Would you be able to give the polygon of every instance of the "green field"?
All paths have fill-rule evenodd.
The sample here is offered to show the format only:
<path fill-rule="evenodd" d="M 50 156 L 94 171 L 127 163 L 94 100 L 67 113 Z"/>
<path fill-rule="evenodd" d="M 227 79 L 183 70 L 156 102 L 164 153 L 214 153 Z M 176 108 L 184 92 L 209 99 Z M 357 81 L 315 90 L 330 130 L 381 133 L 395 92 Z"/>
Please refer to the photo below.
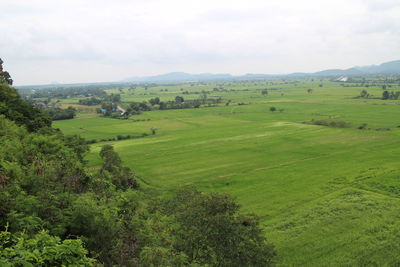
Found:
<path fill-rule="evenodd" d="M 164 110 L 151 111 L 122 120 L 99 117 L 95 114 L 75 119 L 55 122 L 54 126 L 60 128 L 67 134 L 77 133 L 88 139 L 112 138 L 118 135 L 136 135 L 150 132 L 150 128 L 156 128 L 158 133 L 141 138 L 111 142 L 125 163 L 135 171 L 143 187 L 165 193 L 171 192 L 182 186 L 193 186 L 206 191 L 226 192 L 236 197 L 244 212 L 254 212 L 261 216 L 268 238 L 277 248 L 279 266 L 400 266 L 399 252 L 400 219 L 400 171 L 398 167 L 400 155 L 400 100 L 381 100 L 382 89 L 378 86 L 366 88 L 353 86 L 343 87 L 335 82 L 303 80 L 294 81 L 277 80 L 250 82 L 224 82 L 223 87 L 230 90 L 213 92 L 209 97 L 217 96 L 232 101 L 229 106 L 203 107 L 198 109 Z M 197 92 L 221 86 L 215 83 L 200 84 L 162 85 L 146 89 L 122 90 L 122 102 L 143 101 L 158 96 L 163 100 L 170 100 L 184 91 Z M 351 128 L 338 128 L 308 124 L 312 120 L 342 121 L 352 124 Z M 100 142 L 91 146 L 91 151 L 88 155 L 89 165 L 93 167 L 100 164 L 99 149 L 107 142 Z M 376 98 L 368 99 L 354 99 L 363 88 Z M 260 92 L 264 88 L 269 88 L 269 96 L 262 96 Z M 199 94 L 187 94 L 184 99 L 198 98 Z M 361 130 L 356 128 L 365 123 L 367 129 Z M 390 90 L 398 90 L 399 86 L 394 83 Z M 278 108 L 274 113 L 268 109 L 272 106 Z M 313 88 L 313 93 L 307 93 L 307 88 Z"/>

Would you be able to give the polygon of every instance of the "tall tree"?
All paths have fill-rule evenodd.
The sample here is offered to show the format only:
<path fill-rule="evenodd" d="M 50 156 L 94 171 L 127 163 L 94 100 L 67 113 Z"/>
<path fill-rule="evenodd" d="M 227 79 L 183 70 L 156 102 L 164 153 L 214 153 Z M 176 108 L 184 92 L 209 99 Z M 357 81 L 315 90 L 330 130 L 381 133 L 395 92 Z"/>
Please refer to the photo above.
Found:
<path fill-rule="evenodd" d="M 13 79 L 12 81 L 10 74 L 6 71 L 3 71 L 3 67 L 2 64 L 4 63 L 2 59 L 0 57 L 0 83 L 6 83 L 10 85 L 14 84 L 13 83 Z"/>

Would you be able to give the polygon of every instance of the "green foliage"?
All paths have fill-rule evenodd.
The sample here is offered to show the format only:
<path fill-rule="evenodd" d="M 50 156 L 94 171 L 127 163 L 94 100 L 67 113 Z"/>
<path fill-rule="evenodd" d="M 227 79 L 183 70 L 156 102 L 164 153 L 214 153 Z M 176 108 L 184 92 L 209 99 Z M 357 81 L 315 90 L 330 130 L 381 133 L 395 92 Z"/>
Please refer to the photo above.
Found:
<path fill-rule="evenodd" d="M 127 113 L 130 115 L 138 115 L 142 113 L 143 111 L 147 111 L 151 110 L 151 107 L 146 104 L 146 102 L 132 102 L 127 109 Z M 154 103 L 157 102 L 155 99 L 154 102 Z M 158 103 L 159 103 L 159 99 L 158 98 Z"/>
<path fill-rule="evenodd" d="M 176 96 L 175 98 L 175 102 L 180 104 L 184 102 L 184 98 L 181 96 Z"/>
<path fill-rule="evenodd" d="M 399 99 L 400 95 L 400 91 L 393 92 L 392 90 L 391 92 L 384 90 L 386 91 L 383 91 L 382 95 L 382 99 L 385 100 L 386 100 L 390 99 L 395 100 Z"/>
<path fill-rule="evenodd" d="M 13 81 L 10 75 L 7 71 L 1 71 L 0 74 L 0 83 L 4 83 L 10 85 L 14 84 L 13 83 Z"/>
<path fill-rule="evenodd" d="M 212 266 L 272 266 L 274 262 L 275 252 L 273 246 L 267 244 L 264 234 L 259 226 L 259 219 L 253 215 L 243 215 L 239 214 L 239 206 L 229 195 L 213 193 L 205 193 L 192 189 L 185 189 L 177 193 L 176 197 L 167 204 L 166 213 L 172 215 L 178 225 L 174 231 L 176 238 L 174 245 L 175 249 L 185 253 L 188 257 L 189 262 L 193 263 L 208 264 Z"/>
<path fill-rule="evenodd" d="M 135 174 L 130 168 L 122 166 L 122 162 L 118 154 L 116 153 L 111 145 L 106 145 L 102 147 L 100 152 L 100 156 L 104 161 L 102 167 L 99 174 L 106 179 L 108 179 L 105 177 L 112 176 L 112 181 L 115 186 L 120 189 L 125 189 L 130 187 L 133 188 L 137 188 L 138 185 L 135 179 Z"/>
<path fill-rule="evenodd" d="M 382 99 L 385 100 L 389 99 L 390 97 L 390 96 L 389 92 L 385 90 L 386 91 L 383 91 L 382 95 Z"/>
<path fill-rule="evenodd" d="M 74 151 L 81 162 L 84 163 L 84 157 L 85 153 L 89 151 L 89 147 L 87 144 L 86 140 L 80 136 L 75 134 L 76 135 L 67 135 L 63 136 L 63 140 L 65 145 L 70 148 Z"/>
<path fill-rule="evenodd" d="M 141 266 L 189 266 L 189 263 L 187 256 L 181 252 L 176 253 L 170 249 L 162 247 L 146 247 L 141 251 L 138 265 Z"/>
<path fill-rule="evenodd" d="M 76 115 L 76 109 L 72 107 L 68 107 L 67 109 L 55 108 L 49 108 L 44 110 L 44 112 L 46 112 L 52 120 L 56 120 L 73 119 Z"/>
<path fill-rule="evenodd" d="M 368 98 L 369 96 L 369 92 L 368 94 L 367 90 L 363 89 L 360 93 L 360 97 L 363 98 Z"/>
<path fill-rule="evenodd" d="M 6 71 L 3 71 L 3 65 L 2 67 L 3 61 L 0 57 L 0 84 L 3 83 L 10 85 L 14 84 L 13 83 L 13 79 L 12 81 L 10 74 Z"/>
<path fill-rule="evenodd" d="M 311 120 L 310 124 L 324 126 L 332 127 L 337 128 L 350 128 L 351 126 L 351 124 L 343 121 L 323 120 Z"/>
<path fill-rule="evenodd" d="M 46 231 L 42 231 L 35 235 L 30 237 L 23 233 L 13 234 L 7 231 L 2 231 L 0 234 L 0 265 L 3 266 L 92 266 L 96 262 L 87 256 L 87 251 L 83 246 L 82 240 L 76 239 L 72 240 L 70 239 L 62 240 L 58 237 L 49 235 Z"/>
<path fill-rule="evenodd" d="M 15 89 L 4 83 L 0 83 L 0 114 L 2 114 L 7 118 L 13 121 L 19 125 L 23 125 L 30 131 L 36 131 L 44 127 L 51 127 L 51 119 L 45 114 L 40 110 L 34 107 L 30 104 L 23 101 L 18 93 Z"/>
<path fill-rule="evenodd" d="M 100 84 L 94 85 L 82 85 L 73 87 L 57 85 L 49 88 L 45 88 L 29 87 L 29 89 L 22 90 L 23 95 L 28 97 L 32 99 L 39 98 L 56 98 L 65 99 L 77 97 L 90 97 L 94 96 L 99 97 L 103 97 L 107 95 L 105 91 L 103 90 L 105 86 Z M 113 85 L 108 85 L 107 88 L 113 88 Z"/>
<path fill-rule="evenodd" d="M 160 102 L 160 98 L 158 97 L 154 98 L 153 98 L 149 100 L 149 102 L 152 106 L 155 105 L 159 104 Z"/>
<path fill-rule="evenodd" d="M 80 99 L 79 102 L 79 104 L 84 105 L 89 105 L 89 106 L 93 105 L 97 105 L 101 104 L 102 100 L 98 98 L 94 97 L 92 97 L 90 98 Z"/>

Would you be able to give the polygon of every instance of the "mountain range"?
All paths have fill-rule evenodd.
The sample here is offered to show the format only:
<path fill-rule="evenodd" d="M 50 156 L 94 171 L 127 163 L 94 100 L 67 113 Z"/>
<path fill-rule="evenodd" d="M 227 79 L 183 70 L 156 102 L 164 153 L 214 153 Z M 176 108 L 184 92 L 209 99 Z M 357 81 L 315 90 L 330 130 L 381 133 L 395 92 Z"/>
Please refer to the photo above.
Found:
<path fill-rule="evenodd" d="M 376 75 L 385 75 L 400 74 L 400 59 L 395 61 L 386 62 L 379 65 L 363 66 L 357 66 L 347 69 L 330 69 L 312 73 L 304 73 L 300 72 L 288 74 L 257 74 L 247 73 L 249 74 L 235 76 L 230 74 L 215 74 L 209 73 L 193 74 L 182 72 L 173 72 L 154 76 L 138 77 L 132 77 L 122 80 L 122 82 L 162 82 L 185 81 L 225 80 L 230 79 L 247 79 L 258 78 L 281 77 L 287 76 L 290 77 L 298 77 L 315 76 L 319 77 L 340 76 L 353 76 Z"/>

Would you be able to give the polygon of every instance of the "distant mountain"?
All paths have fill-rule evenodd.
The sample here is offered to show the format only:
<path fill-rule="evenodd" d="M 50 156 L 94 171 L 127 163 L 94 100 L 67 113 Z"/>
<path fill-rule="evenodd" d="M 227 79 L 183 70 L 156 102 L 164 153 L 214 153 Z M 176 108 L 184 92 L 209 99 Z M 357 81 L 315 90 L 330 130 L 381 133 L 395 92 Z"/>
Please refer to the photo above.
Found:
<path fill-rule="evenodd" d="M 353 68 L 363 73 L 367 73 L 386 74 L 399 74 L 400 72 L 400 60 L 395 60 L 397 61 L 392 61 L 388 62 L 378 65 L 367 66 L 361 67 L 355 67 Z"/>
<path fill-rule="evenodd" d="M 400 74 L 400 60 L 395 60 L 397 61 L 392 61 L 384 63 L 379 65 L 365 66 L 358 66 L 344 70 L 338 69 L 325 70 L 323 71 L 308 74 L 306 75 L 325 76 L 344 76 L 367 75 L 383 75 Z"/>
<path fill-rule="evenodd" d="M 173 72 L 169 73 L 160 75 L 143 77 L 131 77 L 123 80 L 123 82 L 144 82 L 142 81 L 151 82 L 158 82 L 162 81 L 166 82 L 177 81 L 190 81 L 207 80 L 211 80 L 230 79 L 234 77 L 230 74 L 214 74 L 208 73 L 196 74 L 192 74 L 181 72 Z"/>
<path fill-rule="evenodd" d="M 354 68 L 350 68 L 350 69 L 343 70 L 339 69 L 333 69 L 325 70 L 313 73 L 310 73 L 306 75 L 321 76 L 341 76 L 345 75 L 349 76 L 356 75 L 361 75 L 362 73 L 363 72 L 359 70 Z"/>
<path fill-rule="evenodd" d="M 183 72 L 173 72 L 161 75 L 142 77 L 132 77 L 122 80 L 122 82 L 162 82 L 185 81 L 216 80 L 239 79 L 253 79 L 258 78 L 281 77 L 304 77 L 315 76 L 319 77 L 340 76 L 374 75 L 381 75 L 400 74 L 400 60 L 395 60 L 378 65 L 366 66 L 358 66 L 347 69 L 330 69 L 312 73 L 306 73 L 300 72 L 282 75 L 270 74 L 255 74 L 249 73 L 244 75 L 234 76 L 230 74 L 215 74 L 209 73 L 195 74 L 191 74 Z"/>

